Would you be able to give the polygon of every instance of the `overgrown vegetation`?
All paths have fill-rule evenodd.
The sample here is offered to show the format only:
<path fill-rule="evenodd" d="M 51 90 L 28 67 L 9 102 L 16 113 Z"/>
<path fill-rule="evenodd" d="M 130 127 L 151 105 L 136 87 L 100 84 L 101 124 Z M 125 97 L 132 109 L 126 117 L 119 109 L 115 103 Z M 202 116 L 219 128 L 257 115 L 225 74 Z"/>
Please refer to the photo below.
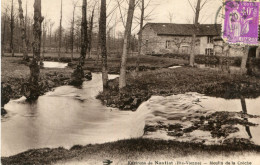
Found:
<path fill-rule="evenodd" d="M 197 156 L 202 155 L 206 157 L 221 155 L 239 155 L 251 152 L 260 154 L 260 147 L 255 145 L 251 144 L 244 143 L 243 139 L 236 139 L 234 143 L 223 145 L 204 145 L 200 143 L 190 143 L 171 141 L 158 140 L 144 139 L 140 138 L 136 139 L 123 140 L 115 142 L 102 144 L 91 145 L 83 146 L 77 145 L 68 150 L 60 147 L 61 148 L 52 149 L 46 148 L 42 149 L 30 150 L 20 154 L 6 158 L 2 158 L 2 164 L 46 164 L 60 163 L 65 162 L 71 160 L 75 163 L 83 161 L 85 163 L 92 160 L 99 161 L 101 162 L 105 159 L 109 159 L 115 161 L 117 160 L 120 165 L 123 162 L 128 162 L 129 160 L 144 159 L 154 159 L 153 155 L 156 155 L 157 158 L 162 156 L 169 159 L 173 159 L 185 156 Z"/>
<path fill-rule="evenodd" d="M 2 90 L 2 100 L 4 100 L 4 104 L 2 106 L 7 103 L 11 99 L 16 99 L 22 97 L 22 84 L 26 83 L 29 77 L 30 73 L 29 66 L 28 68 L 29 63 L 22 61 L 22 54 L 19 56 L 14 58 L 10 57 L 2 57 L 2 86 L 9 86 L 6 90 L 10 87 L 12 92 L 6 92 Z M 75 58 L 71 61 L 70 54 L 60 58 L 60 62 L 69 62 L 70 66 L 64 69 L 48 69 L 50 68 L 41 69 L 40 79 L 41 95 L 57 86 L 65 85 L 69 83 L 69 78 L 73 72 L 72 68 L 75 68 L 77 63 L 77 58 L 80 55 L 74 54 Z M 178 65 L 186 63 L 184 60 L 167 59 L 158 57 L 145 56 L 141 56 L 140 69 L 141 71 L 154 70 L 160 68 L 168 67 L 174 65 Z M 120 58 L 108 56 L 108 60 L 109 70 L 107 71 L 111 74 L 118 74 L 120 66 Z M 86 60 L 83 69 L 88 70 L 94 72 L 101 72 L 101 66 L 97 64 L 95 59 L 90 58 Z M 135 69 L 135 63 L 136 57 L 130 57 L 128 60 L 128 64 L 127 66 L 128 72 Z M 45 61 L 58 61 L 59 59 L 53 54 L 45 54 Z M 9 71 L 12 70 L 12 72 Z"/>
<path fill-rule="evenodd" d="M 203 69 L 187 67 L 181 67 L 183 68 L 171 69 L 161 69 L 152 71 L 142 72 L 137 78 L 128 73 L 127 81 L 128 83 L 126 88 L 119 92 L 118 85 L 118 79 L 112 80 L 109 81 L 109 92 L 105 93 L 100 93 L 97 98 L 101 99 L 107 106 L 117 107 L 121 109 L 128 110 L 133 110 L 137 108 L 142 102 L 148 100 L 151 95 L 166 95 L 179 94 L 189 92 L 196 92 L 210 96 L 220 97 L 228 99 L 232 99 L 239 98 L 243 96 L 247 98 L 255 98 L 260 96 L 260 78 L 245 75 L 227 74 L 220 71 L 216 71 L 207 69 Z"/>
<path fill-rule="evenodd" d="M 241 64 L 241 57 L 227 57 L 221 56 L 203 55 L 196 55 L 195 58 L 195 62 L 198 64 L 203 64 L 216 65 L 220 65 L 222 61 L 228 62 L 230 66 L 240 66 Z M 189 55 L 187 54 L 153 54 L 150 56 L 163 57 L 178 59 L 189 60 Z M 260 67 L 260 59 L 252 58 L 250 60 L 252 65 L 258 67 Z"/>
<path fill-rule="evenodd" d="M 6 58 L 2 58 L 1 75 L 2 80 L 1 85 L 3 87 L 8 87 L 3 89 L 2 88 L 1 96 L 2 100 L 5 100 L 4 104 L 2 104 L 2 108 L 10 99 L 15 99 L 19 98 L 23 96 L 22 92 L 24 83 L 28 82 L 29 77 L 30 75 L 30 71 L 28 66 L 26 65 L 30 65 L 27 63 L 22 61 L 22 57 L 20 58 L 4 57 Z M 39 85 L 41 89 L 40 92 L 41 95 L 54 88 L 63 85 L 68 84 L 69 78 L 72 72 L 72 69 L 68 68 L 62 69 L 48 69 L 44 68 L 46 69 L 41 69 L 41 72 Z"/>

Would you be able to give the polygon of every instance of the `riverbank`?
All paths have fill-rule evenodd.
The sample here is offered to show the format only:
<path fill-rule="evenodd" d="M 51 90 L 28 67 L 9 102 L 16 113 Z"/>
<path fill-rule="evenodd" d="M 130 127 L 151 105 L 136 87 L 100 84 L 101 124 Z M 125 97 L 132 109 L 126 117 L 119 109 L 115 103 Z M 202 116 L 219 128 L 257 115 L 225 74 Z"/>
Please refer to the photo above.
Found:
<path fill-rule="evenodd" d="M 21 90 L 21 85 L 26 82 L 27 82 L 29 77 L 30 73 L 29 67 L 27 63 L 23 63 L 21 58 L 17 58 L 7 57 L 6 58 L 2 58 L 2 68 L 1 77 L 2 83 L 7 83 L 11 86 L 12 90 L 11 98 L 16 99 L 21 97 L 22 96 L 20 92 Z M 55 87 L 63 85 L 65 85 L 70 77 L 71 74 L 73 70 L 70 68 L 64 68 L 60 69 L 56 68 L 41 68 L 40 80 L 40 84 L 44 87 L 44 91 L 41 91 L 44 93 Z"/>
<path fill-rule="evenodd" d="M 160 69 L 151 71 L 144 72 L 140 72 L 139 76 L 128 74 L 127 77 L 127 86 L 119 92 L 118 85 L 120 79 L 109 80 L 109 87 L 107 92 L 102 92 L 96 97 L 101 100 L 108 106 L 115 107 L 119 108 L 123 110 L 135 110 L 143 102 L 149 99 L 153 95 L 166 96 L 176 94 L 182 94 L 188 92 L 195 92 L 203 94 L 210 96 L 219 97 L 227 99 L 233 99 L 242 97 L 247 98 L 255 98 L 260 96 L 260 78 L 251 76 L 234 74 L 229 74 L 218 71 L 208 69 L 204 69 L 187 67 L 181 67 L 173 69 Z"/>
<path fill-rule="evenodd" d="M 252 144 L 245 144 L 238 140 L 238 142 L 233 144 L 221 145 L 205 145 L 197 143 L 188 143 L 172 141 L 156 140 L 146 139 L 141 138 L 137 139 L 123 140 L 120 141 L 102 144 L 91 145 L 83 146 L 76 145 L 70 149 L 59 148 L 51 149 L 47 148 L 41 149 L 30 150 L 7 158 L 7 157 L 2 158 L 2 165 L 9 164 L 65 164 L 70 162 L 72 164 L 93 164 L 101 164 L 103 160 L 107 159 L 115 162 L 113 164 L 127 164 L 128 161 L 149 160 L 164 158 L 164 160 L 175 160 L 179 158 L 188 157 L 186 156 L 193 157 L 191 156 L 198 157 L 202 156 L 207 159 L 213 158 L 219 156 L 226 157 L 236 155 L 238 160 L 238 156 L 249 154 L 253 154 L 260 155 L 260 147 Z"/>
<path fill-rule="evenodd" d="M 1 88 L 2 105 L 6 104 L 11 99 L 17 99 L 23 96 L 21 92 L 23 84 L 27 82 L 30 74 L 28 63 L 26 63 L 22 62 L 22 58 L 18 57 L 12 58 L 14 57 L 5 57 L 0 60 L 2 60 L 1 64 L 1 82 L 2 90 Z M 43 94 L 51 90 L 56 87 L 68 84 L 71 74 L 73 70 L 71 68 L 57 69 L 46 68 L 42 68 L 41 70 L 40 79 L 40 83 L 39 83 L 42 88 L 41 94 Z M 5 112 L 2 108 L 2 113 L 4 114 Z"/>
<path fill-rule="evenodd" d="M 31 150 L 7 158 L 2 158 L 2 164 L 65 164 L 68 162 L 75 164 L 81 162 L 83 164 L 90 161 L 90 164 L 100 164 L 105 159 L 111 160 L 118 164 L 127 164 L 128 161 L 134 161 L 143 159 L 148 160 L 162 156 L 164 160 L 169 160 L 191 156 L 203 156 L 206 158 L 224 155 L 228 156 L 233 155 L 242 155 L 250 153 L 260 154 L 259 146 L 249 143 L 248 139 L 242 139 L 236 138 L 221 145 L 206 145 L 202 143 L 197 143 L 157 140 L 139 138 L 137 139 L 123 140 L 110 143 L 82 146 L 75 146 L 68 150 L 63 148 L 49 149 L 39 149 Z M 141 71 L 139 75 L 133 74 L 128 74 L 127 80 L 128 86 L 119 93 L 118 86 L 118 78 L 109 82 L 109 94 L 100 94 L 99 97 L 106 105 L 121 108 L 121 109 L 136 108 L 144 101 L 148 100 L 153 95 L 158 95 L 165 96 L 189 92 L 196 92 L 205 94 L 211 96 L 227 98 L 239 98 L 242 96 L 246 98 L 257 98 L 260 94 L 260 85 L 259 78 L 242 75 L 230 75 L 213 70 L 185 67 L 170 69 L 165 68 L 164 60 L 162 60 L 161 68 L 154 70 Z M 16 92 L 12 97 L 19 96 L 19 83 L 25 81 L 29 74 L 29 67 L 20 63 L 19 59 L 14 58 L 4 59 L 3 63 L 8 66 L 2 66 L 2 80 L 12 83 Z M 43 79 L 50 79 L 54 82 L 66 84 L 68 78 L 72 72 L 73 68 L 67 68 L 63 69 L 41 69 Z M 238 114 L 244 119 L 244 115 L 238 113 L 230 114 L 214 113 L 206 120 L 212 120 L 213 126 L 219 126 L 215 123 L 220 123 L 220 119 L 224 118 L 227 119 L 223 124 L 228 124 L 230 117 L 237 117 Z M 207 123 L 204 118 L 199 118 L 202 123 L 198 122 L 193 124 L 198 128 L 213 129 L 217 131 L 224 131 L 216 127 L 212 128 L 202 124 Z M 164 128 L 171 132 L 180 128 L 180 125 L 168 125 Z M 238 121 L 244 126 L 254 126 L 254 124 L 240 120 Z M 152 131 L 153 127 L 145 127 L 144 133 Z M 230 129 L 222 128 L 228 131 L 237 131 L 230 127 Z M 187 131 L 196 127 L 189 127 Z M 63 80 L 58 78 L 63 76 Z M 18 87 L 14 86 L 17 82 Z"/>
<path fill-rule="evenodd" d="M 10 57 L 7 53 L 7 57 L 2 57 L 2 76 L 1 74 L 2 82 L 2 99 L 2 105 L 6 104 L 11 99 L 16 99 L 22 96 L 21 92 L 22 84 L 28 81 L 29 76 L 30 72 L 29 67 L 29 63 L 24 63 L 22 60 L 22 55 L 17 54 L 17 57 Z M 73 71 L 73 68 L 75 68 L 77 63 L 77 58 L 75 58 L 72 61 L 68 55 L 65 57 L 61 57 L 60 61 L 69 63 L 69 67 L 61 69 L 57 68 L 42 68 L 41 71 L 40 85 L 43 87 L 42 94 L 47 92 L 58 86 L 67 85 Z M 188 62 L 184 60 L 177 60 L 173 59 L 169 60 L 165 58 L 146 56 L 142 56 L 140 59 L 140 70 L 142 71 L 153 70 L 161 68 L 166 68 L 170 66 L 177 65 L 184 65 Z M 88 58 L 90 59 L 86 59 L 83 69 L 93 72 L 101 72 L 101 62 L 96 59 Z M 114 57 L 108 57 L 109 74 L 119 74 L 120 64 L 120 58 Z M 135 69 L 136 63 L 136 57 L 130 57 L 129 60 L 128 67 L 127 65 L 128 72 Z M 59 61 L 56 54 L 45 54 L 45 61 Z M 75 55 L 76 57 L 79 55 Z"/>

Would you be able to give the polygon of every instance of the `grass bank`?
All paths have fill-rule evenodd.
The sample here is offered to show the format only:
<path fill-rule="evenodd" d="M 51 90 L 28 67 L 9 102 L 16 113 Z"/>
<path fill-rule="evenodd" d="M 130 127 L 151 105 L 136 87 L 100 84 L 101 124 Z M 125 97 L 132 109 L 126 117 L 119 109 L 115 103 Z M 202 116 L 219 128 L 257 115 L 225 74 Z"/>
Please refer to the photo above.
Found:
<path fill-rule="evenodd" d="M 98 96 L 105 104 L 123 109 L 135 109 L 144 101 L 150 98 L 151 95 L 167 95 L 178 94 L 188 92 L 196 92 L 212 96 L 227 98 L 231 99 L 243 96 L 247 98 L 254 98 L 260 96 L 260 79 L 256 77 L 251 77 L 244 75 L 231 75 L 216 71 L 204 69 L 185 67 L 174 69 L 167 69 L 168 66 L 180 64 L 185 64 L 185 61 L 163 59 L 159 57 L 143 57 L 141 65 L 150 67 L 146 71 L 142 71 L 139 75 L 127 74 L 127 86 L 119 94 L 118 85 L 118 79 L 109 81 L 109 89 L 108 93 L 102 93 Z M 133 139 L 101 144 L 82 146 L 75 146 L 68 150 L 63 148 L 49 149 L 50 148 L 32 150 L 9 157 L 1 158 L 3 164 L 50 164 L 72 162 L 71 164 L 75 164 L 75 162 L 94 160 L 99 164 L 105 159 L 108 159 L 118 163 L 143 159 L 153 159 L 161 156 L 165 158 L 172 159 L 188 156 L 196 156 L 203 155 L 206 157 L 213 157 L 219 155 L 241 155 L 252 152 L 256 154 L 260 154 L 260 150 L 259 146 L 248 143 L 242 139 L 238 139 L 223 145 L 206 145 L 199 143 L 193 143 L 146 139 L 141 138 L 137 139 Z M 17 98 L 21 96 L 19 92 L 21 87 L 20 84 L 28 79 L 29 73 L 29 67 L 21 63 L 21 58 L 16 58 L 6 57 L 2 59 L 2 82 L 11 84 L 13 91 L 12 98 Z M 52 84 L 52 87 L 59 86 L 65 84 L 73 69 L 67 68 L 65 69 L 42 69 L 41 74 L 43 82 L 51 80 L 48 84 Z M 90 71 L 100 71 L 94 60 L 87 60 L 85 67 L 97 68 Z M 115 66 L 115 73 L 119 70 L 120 58 L 113 61 L 111 57 L 109 64 Z M 128 69 L 135 65 L 134 56 L 130 61 Z M 45 89 L 50 91 L 51 87 Z M 155 66 L 155 70 L 150 68 Z"/>
<path fill-rule="evenodd" d="M 5 57 L 0 60 L 2 60 L 1 65 L 1 79 L 2 83 L 6 83 L 10 85 L 12 89 L 12 91 L 11 98 L 15 99 L 20 97 L 22 96 L 20 92 L 21 90 L 21 85 L 26 82 L 27 82 L 30 74 L 29 65 L 23 62 L 22 63 L 22 58 L 20 58 L 14 57 L 16 58 L 9 57 Z M 68 80 L 72 72 L 72 68 L 57 69 L 43 68 L 41 69 L 40 80 L 40 84 L 46 86 L 42 92 L 44 93 L 54 87 L 55 87 L 66 84 L 66 80 Z"/>
<path fill-rule="evenodd" d="M 2 71 L 1 75 L 2 81 L 2 105 L 4 105 L 11 99 L 16 99 L 22 97 L 21 89 L 23 84 L 28 81 L 29 75 L 30 75 L 29 64 L 22 61 L 22 54 L 19 54 L 15 57 L 9 57 L 12 55 L 5 54 L 8 56 L 2 57 Z M 68 54 L 64 54 L 60 60 L 62 62 L 69 62 L 71 66 L 63 69 L 52 68 L 54 69 L 46 68 L 42 68 L 40 76 L 40 86 L 42 86 L 42 94 L 56 87 L 63 85 L 67 85 L 72 73 L 74 68 L 76 67 L 78 54 L 77 53 L 72 61 Z M 145 71 L 150 70 L 154 70 L 160 68 L 164 68 L 175 65 L 185 65 L 188 61 L 182 60 L 170 59 L 166 58 L 147 56 L 140 56 L 140 70 Z M 85 60 L 84 70 L 88 70 L 92 72 L 101 72 L 101 63 L 100 59 L 89 58 Z M 111 55 L 108 59 L 109 73 L 112 74 L 118 74 L 120 67 L 120 58 Z M 135 69 L 136 63 L 136 56 L 131 56 L 128 60 L 128 64 L 127 66 L 128 72 Z M 56 54 L 45 54 L 45 61 L 58 61 L 58 58 Z"/>
<path fill-rule="evenodd" d="M 240 66 L 241 64 L 242 58 L 240 57 L 235 57 L 237 56 L 231 57 L 220 56 L 206 55 L 196 55 L 195 58 L 195 62 L 199 64 L 206 64 L 215 65 L 219 65 L 222 63 L 229 63 L 229 65 L 234 66 Z M 170 58 L 178 59 L 189 60 L 189 54 L 152 54 L 151 56 Z M 250 58 L 251 65 L 255 66 L 259 68 L 260 61 L 259 57 L 258 59 L 254 58 Z"/>
<path fill-rule="evenodd" d="M 219 97 L 230 99 L 240 98 L 242 96 L 246 98 L 255 98 L 260 96 L 260 78 L 251 76 L 244 75 L 230 74 L 224 73 L 220 71 L 187 67 L 180 67 L 182 68 L 170 69 L 160 69 L 146 72 L 142 72 L 137 76 L 129 74 L 127 76 L 127 86 L 119 92 L 118 85 L 118 79 L 112 80 L 109 81 L 109 88 L 107 92 L 103 92 L 98 95 L 97 98 L 103 101 L 107 106 L 116 107 L 125 110 L 133 110 L 137 108 L 142 102 L 147 100 L 153 95 L 160 95 L 165 96 L 175 94 L 182 94 L 188 92 L 196 92 L 210 96 Z"/>
<path fill-rule="evenodd" d="M 2 106 L 6 104 L 11 99 L 15 99 L 19 98 L 23 96 L 21 91 L 22 89 L 22 85 L 28 81 L 30 75 L 29 64 L 22 62 L 22 58 L 20 57 L 2 57 L 1 62 L 1 104 Z M 59 69 L 51 69 L 43 68 L 45 69 L 41 69 L 40 80 L 39 85 L 40 83 L 41 90 L 42 88 L 41 94 L 43 94 L 51 90 L 55 87 L 68 84 L 72 70 L 71 68 Z M 1 109 L 2 115 L 6 113 L 4 109 Z"/>
<path fill-rule="evenodd" d="M 4 157 L 1 159 L 3 165 L 16 164 L 63 164 L 66 162 L 71 162 L 71 164 L 75 164 L 82 161 L 82 164 L 102 164 L 102 160 L 108 159 L 114 161 L 113 165 L 114 164 L 127 164 L 128 161 L 136 161 L 141 159 L 149 160 L 158 158 L 162 157 L 166 159 L 171 160 L 178 158 L 189 157 L 195 156 L 196 157 L 202 156 L 206 158 L 214 157 L 218 156 L 225 156 L 242 155 L 248 153 L 260 154 L 260 147 L 252 144 L 251 145 L 245 144 L 238 140 L 237 143 L 224 145 L 205 145 L 197 143 L 188 143 L 172 141 L 157 140 L 145 139 L 140 138 L 136 139 L 123 140 L 109 143 L 92 145 L 82 146 L 77 145 L 68 150 L 63 148 L 50 149 L 48 148 L 31 150 L 9 157 Z M 86 163 L 94 159 L 97 163 Z"/>

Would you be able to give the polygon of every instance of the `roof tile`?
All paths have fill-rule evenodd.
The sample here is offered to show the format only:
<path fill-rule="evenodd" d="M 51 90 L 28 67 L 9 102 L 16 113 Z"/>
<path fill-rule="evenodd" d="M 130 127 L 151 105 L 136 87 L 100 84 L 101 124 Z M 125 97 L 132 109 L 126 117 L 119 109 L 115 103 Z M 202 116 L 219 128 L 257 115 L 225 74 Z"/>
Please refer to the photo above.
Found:
<path fill-rule="evenodd" d="M 147 23 L 146 26 L 150 26 L 158 35 L 180 35 L 189 36 L 193 34 L 194 24 L 182 24 L 164 23 Z M 199 24 L 199 29 L 197 33 L 197 35 L 204 36 L 217 36 L 221 34 L 221 25 L 219 24 Z"/>

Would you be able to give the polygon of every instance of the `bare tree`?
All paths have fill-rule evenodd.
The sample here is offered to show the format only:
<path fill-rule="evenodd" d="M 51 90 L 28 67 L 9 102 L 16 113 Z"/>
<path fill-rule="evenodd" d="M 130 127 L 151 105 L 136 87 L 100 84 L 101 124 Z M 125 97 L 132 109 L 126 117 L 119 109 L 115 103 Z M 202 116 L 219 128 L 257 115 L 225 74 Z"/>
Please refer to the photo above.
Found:
<path fill-rule="evenodd" d="M 28 8 L 27 1 L 27 0 L 26 1 L 26 6 L 25 11 L 26 9 L 25 13 L 26 11 L 25 16 L 25 30 L 27 34 L 27 30 L 28 16 L 28 10 L 27 6 Z"/>
<path fill-rule="evenodd" d="M 92 13 L 90 18 L 89 27 L 89 34 L 88 32 L 89 35 L 88 40 L 89 38 L 89 42 L 87 43 L 89 43 L 88 48 L 88 53 L 89 59 L 91 55 L 92 41 L 92 37 L 93 29 L 94 21 L 94 17 L 95 5 L 97 4 L 95 4 L 92 10 Z"/>
<path fill-rule="evenodd" d="M 71 59 L 73 59 L 74 51 L 74 31 L 75 17 L 75 11 L 77 6 L 77 2 L 79 1 L 75 2 L 73 0 L 73 13 L 72 17 L 71 30 Z"/>
<path fill-rule="evenodd" d="M 147 8 L 151 5 L 152 1 L 153 0 L 146 1 L 147 3 L 145 4 L 145 0 L 140 0 L 139 6 L 140 8 L 141 14 L 140 18 L 136 17 L 134 17 L 138 20 L 135 20 L 139 23 L 140 31 L 139 29 L 138 40 L 138 54 L 136 62 L 136 72 L 140 71 L 139 70 L 140 58 L 140 56 L 142 52 L 143 40 L 142 42 L 143 31 L 143 27 L 144 21 L 148 21 L 155 8 L 152 8 L 150 11 L 146 12 L 145 12 Z M 134 28 L 135 29 L 137 26 Z M 155 6 L 157 6 L 156 4 Z M 146 13 L 148 14 L 145 14 Z"/>
<path fill-rule="evenodd" d="M 125 31 L 124 37 L 123 52 L 121 60 L 120 74 L 119 81 L 119 89 L 121 89 L 125 87 L 126 85 L 126 67 L 128 48 L 128 44 L 131 34 L 131 29 L 132 25 L 133 17 L 135 6 L 135 0 L 129 0 L 129 6 L 128 10 L 126 26 Z"/>
<path fill-rule="evenodd" d="M 190 66 L 194 66 L 195 60 L 195 49 L 197 33 L 199 32 L 199 22 L 200 14 L 201 10 L 212 0 L 197 0 L 196 3 L 195 7 L 191 4 L 190 0 L 188 0 L 189 3 L 191 7 L 194 12 L 195 16 L 194 23 L 193 21 L 194 25 L 192 39 L 191 45 L 190 58 Z"/>
<path fill-rule="evenodd" d="M 27 0 L 26 1 L 26 6 L 25 21 L 25 29 L 26 37 L 27 51 L 28 53 L 29 47 L 29 41 L 30 37 L 29 39 L 30 27 L 28 30 L 27 26 L 28 28 L 28 8 L 27 10 L 28 5 Z"/>
<path fill-rule="evenodd" d="M 78 65 L 77 66 L 72 74 L 72 80 L 71 84 L 75 85 L 77 86 L 82 84 L 82 79 L 84 78 L 84 74 L 83 67 L 85 63 L 86 54 L 88 42 L 87 36 L 87 2 L 88 1 L 84 0 L 82 2 L 82 13 L 81 30 L 81 51 Z"/>
<path fill-rule="evenodd" d="M 60 16 L 60 20 L 59 35 L 59 46 L 58 53 L 58 57 L 60 60 L 61 53 L 61 49 L 62 35 L 62 12 L 63 0 L 61 0 L 61 5 Z"/>
<path fill-rule="evenodd" d="M 180 53 L 180 49 L 182 44 L 191 44 L 191 42 L 187 39 L 189 38 L 184 37 L 178 38 L 180 37 L 176 37 L 172 40 L 169 41 L 171 42 L 178 48 L 177 53 Z"/>
<path fill-rule="evenodd" d="M 11 2 L 11 10 L 10 23 L 10 27 L 11 31 L 10 36 L 11 34 L 10 39 L 10 53 L 12 53 L 12 57 L 14 57 L 14 47 L 13 43 L 14 29 L 14 5 L 13 0 Z"/>
<path fill-rule="evenodd" d="M 51 47 L 52 41 L 52 29 L 54 25 L 54 22 L 50 22 L 52 21 L 50 19 L 49 28 L 49 44 Z"/>
<path fill-rule="evenodd" d="M 241 64 L 241 68 L 239 69 L 241 69 L 241 73 L 243 74 L 246 73 L 247 69 L 246 67 L 248 58 L 249 51 L 249 47 L 247 44 L 244 48 L 243 53 Z"/>
<path fill-rule="evenodd" d="M 22 3 L 22 1 L 20 0 L 18 0 L 19 6 L 19 14 L 20 22 L 21 36 L 23 48 L 23 59 L 24 61 L 28 61 L 29 59 L 27 49 L 28 51 L 27 46 L 27 39 L 25 25 L 26 27 L 23 14 Z"/>
<path fill-rule="evenodd" d="M 106 0 L 101 0 L 100 20 L 99 24 L 100 40 L 101 55 L 102 59 L 102 73 L 103 89 L 104 91 L 107 87 L 108 78 L 107 65 L 107 57 L 106 40 Z"/>
<path fill-rule="evenodd" d="M 196 34 L 198 30 L 199 22 L 198 23 L 199 19 L 199 16 L 201 8 L 200 6 L 201 0 L 197 0 L 197 4 L 195 14 L 194 28 L 192 38 L 191 48 L 190 57 L 190 66 L 194 66 L 195 58 L 195 54 L 194 49 L 195 51 Z"/>
<path fill-rule="evenodd" d="M 2 56 L 4 56 L 4 52 L 5 40 L 6 27 L 7 15 L 8 8 L 6 6 L 4 16 L 3 26 L 2 39 L 1 43 L 2 45 L 1 52 Z"/>
<path fill-rule="evenodd" d="M 140 29 L 138 39 L 138 54 L 136 64 L 136 69 L 137 73 L 139 71 L 140 55 L 141 55 L 142 43 L 143 30 L 144 14 L 145 7 L 144 6 L 144 0 L 141 0 L 141 10 L 140 25 Z"/>
<path fill-rule="evenodd" d="M 41 10 L 41 0 L 35 0 L 34 7 L 34 18 L 33 33 L 34 37 L 33 46 L 33 59 L 29 67 L 30 67 L 30 74 L 29 83 L 23 85 L 23 92 L 27 99 L 31 100 L 35 100 L 39 97 L 40 93 L 39 81 L 40 71 L 39 63 L 40 61 L 40 56 L 41 50 L 40 52 L 41 44 L 41 39 L 42 27 L 41 25 L 44 18 L 42 17 Z"/>
<path fill-rule="evenodd" d="M 48 22 L 47 23 L 46 18 L 43 23 L 43 34 L 42 49 L 42 60 L 44 60 L 45 56 L 44 58 L 45 53 L 45 49 L 46 41 L 47 30 Z"/>
<path fill-rule="evenodd" d="M 169 12 L 168 15 L 168 17 L 171 24 L 173 21 L 173 12 Z"/>

